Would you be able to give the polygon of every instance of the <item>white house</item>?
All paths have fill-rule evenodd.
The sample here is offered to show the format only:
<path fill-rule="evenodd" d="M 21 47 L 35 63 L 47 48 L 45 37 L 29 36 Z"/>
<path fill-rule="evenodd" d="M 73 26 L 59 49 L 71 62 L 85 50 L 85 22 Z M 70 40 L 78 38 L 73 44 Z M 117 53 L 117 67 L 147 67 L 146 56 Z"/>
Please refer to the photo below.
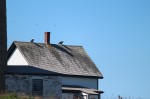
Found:
<path fill-rule="evenodd" d="M 99 83 L 98 85 L 99 79 L 103 79 L 103 76 L 94 63 L 90 58 L 83 48 L 82 46 L 64 45 L 63 45 L 61 41 L 59 44 L 51 44 L 50 41 L 50 32 L 45 32 L 45 43 L 37 43 L 32 40 L 31 42 L 26 42 L 14 41 L 12 45 L 10 47 L 8 51 L 8 63 L 7 70 L 5 76 L 5 81 L 6 91 L 15 92 L 22 94 L 33 95 L 38 95 L 49 98 L 49 97 L 53 97 L 55 99 L 100 99 L 100 95 L 104 92 L 98 89 L 99 87 Z"/>

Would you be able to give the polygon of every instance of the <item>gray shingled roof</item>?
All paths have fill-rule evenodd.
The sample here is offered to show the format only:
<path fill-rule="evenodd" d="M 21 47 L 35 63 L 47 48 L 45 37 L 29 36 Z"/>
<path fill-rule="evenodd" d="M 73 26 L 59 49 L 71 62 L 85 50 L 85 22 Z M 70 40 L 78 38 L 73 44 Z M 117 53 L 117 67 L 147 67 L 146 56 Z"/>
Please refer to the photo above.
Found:
<path fill-rule="evenodd" d="M 90 58 L 85 51 L 82 46 L 72 46 L 68 45 L 50 44 L 37 43 L 25 42 L 16 42 L 15 40 L 14 44 L 19 50 L 22 54 L 30 66 L 32 66 L 45 70 L 62 74 L 69 75 L 77 75 L 86 76 L 101 77 L 99 78 L 103 77 L 101 73 L 98 69 L 94 63 Z"/>

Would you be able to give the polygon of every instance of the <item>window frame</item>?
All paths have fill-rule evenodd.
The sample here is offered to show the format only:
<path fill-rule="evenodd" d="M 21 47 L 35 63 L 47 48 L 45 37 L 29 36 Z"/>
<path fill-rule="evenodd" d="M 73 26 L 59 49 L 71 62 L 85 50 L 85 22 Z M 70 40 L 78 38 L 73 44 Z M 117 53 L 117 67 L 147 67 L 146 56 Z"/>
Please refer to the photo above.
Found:
<path fill-rule="evenodd" d="M 32 95 L 35 96 L 43 96 L 43 79 L 32 79 Z"/>

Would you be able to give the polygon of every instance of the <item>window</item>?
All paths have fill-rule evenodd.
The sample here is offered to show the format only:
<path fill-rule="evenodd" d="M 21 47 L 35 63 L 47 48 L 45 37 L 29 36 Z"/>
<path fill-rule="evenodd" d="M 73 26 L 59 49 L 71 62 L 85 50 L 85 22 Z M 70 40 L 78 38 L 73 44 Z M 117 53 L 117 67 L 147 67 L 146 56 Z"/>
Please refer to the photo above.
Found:
<path fill-rule="evenodd" d="M 74 93 L 74 98 L 72 99 L 87 99 L 87 95 L 75 94 Z"/>
<path fill-rule="evenodd" d="M 42 96 L 43 94 L 43 80 L 41 79 L 33 79 L 32 82 L 32 95 L 35 96 Z"/>

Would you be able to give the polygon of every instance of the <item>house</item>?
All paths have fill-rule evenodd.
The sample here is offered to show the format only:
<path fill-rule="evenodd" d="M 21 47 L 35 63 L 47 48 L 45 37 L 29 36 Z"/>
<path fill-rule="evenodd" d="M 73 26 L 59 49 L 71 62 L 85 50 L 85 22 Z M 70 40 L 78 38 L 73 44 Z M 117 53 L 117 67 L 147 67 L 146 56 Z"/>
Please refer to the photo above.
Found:
<path fill-rule="evenodd" d="M 21 94 L 32 95 L 39 95 L 45 97 L 52 97 L 55 99 L 100 99 L 100 95 L 104 92 L 98 89 L 99 87 L 99 83 L 98 85 L 99 79 L 103 79 L 103 76 L 94 63 L 87 54 L 82 46 L 67 45 L 63 45 L 61 41 L 59 44 L 51 44 L 50 41 L 50 32 L 45 32 L 45 43 L 37 43 L 33 40 L 30 42 L 26 42 L 14 41 L 10 47 L 8 51 L 8 64 L 5 76 L 5 87 L 6 91 L 12 92 L 16 92 Z"/>

